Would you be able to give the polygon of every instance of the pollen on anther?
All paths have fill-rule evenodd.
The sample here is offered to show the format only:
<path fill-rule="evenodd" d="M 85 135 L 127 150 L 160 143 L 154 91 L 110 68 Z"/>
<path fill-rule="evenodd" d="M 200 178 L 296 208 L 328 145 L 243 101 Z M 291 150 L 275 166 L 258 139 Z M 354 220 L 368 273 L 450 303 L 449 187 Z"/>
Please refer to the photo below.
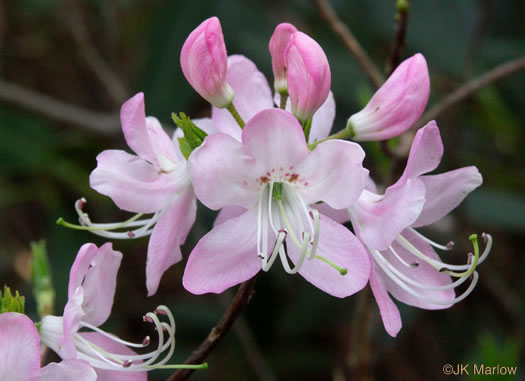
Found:
<path fill-rule="evenodd" d="M 293 174 L 292 174 L 288 180 L 291 183 L 296 182 L 298 180 L 299 174 L 295 173 Z"/>
<path fill-rule="evenodd" d="M 123 362 L 122 366 L 126 368 L 131 366 L 133 363 L 133 361 L 132 361 L 127 360 Z"/>
<path fill-rule="evenodd" d="M 129 238 L 134 238 L 135 236 L 135 234 L 133 232 L 129 231 L 128 230 L 127 234 Z"/>

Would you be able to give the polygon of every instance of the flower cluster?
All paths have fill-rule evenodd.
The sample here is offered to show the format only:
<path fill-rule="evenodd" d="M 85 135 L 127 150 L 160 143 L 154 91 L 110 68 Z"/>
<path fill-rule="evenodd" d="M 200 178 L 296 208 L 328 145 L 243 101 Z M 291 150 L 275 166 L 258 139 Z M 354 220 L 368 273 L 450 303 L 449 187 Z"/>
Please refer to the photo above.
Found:
<path fill-rule="evenodd" d="M 144 94 L 138 93 L 121 107 L 121 121 L 125 139 L 136 155 L 116 150 L 103 151 L 97 158 L 97 166 L 90 176 L 91 187 L 112 199 L 119 208 L 137 214 L 125 222 L 94 224 L 84 210 L 86 199 L 81 199 L 76 204 L 80 225 L 63 224 L 114 239 L 130 239 L 150 235 L 146 271 L 148 295 L 154 294 L 166 269 L 182 259 L 180 248 L 196 219 L 196 199 L 219 213 L 213 228 L 201 238 L 189 255 L 183 277 L 183 286 L 193 294 L 220 293 L 255 276 L 261 270 L 268 272 L 278 258 L 287 274 L 298 273 L 315 286 L 331 295 L 342 298 L 358 292 L 369 282 L 378 304 L 385 328 L 394 337 L 401 328 L 400 314 L 390 295 L 404 303 L 424 309 L 447 308 L 464 299 L 474 288 L 478 279 L 477 267 L 488 255 L 493 241 L 489 234 L 483 234 L 485 249 L 481 252 L 475 234 L 471 238 L 474 248 L 464 265 L 446 264 L 433 249 L 450 250 L 454 244 L 439 245 L 415 230 L 439 220 L 460 204 L 465 197 L 483 182 L 475 166 L 435 175 L 427 175 L 437 167 L 444 152 L 438 126 L 432 121 L 417 132 L 403 173 L 397 182 L 380 193 L 363 165 L 365 153 L 359 144 L 341 139 L 352 138 L 357 141 L 378 141 L 398 136 L 412 127 L 422 114 L 429 96 L 430 84 L 426 60 L 419 53 L 402 62 L 362 110 L 349 117 L 346 127 L 335 135 L 329 135 L 335 115 L 335 102 L 331 91 L 331 74 L 327 57 L 317 42 L 290 24 L 278 24 L 269 42 L 274 78 L 274 92 L 254 63 L 242 55 L 228 55 L 219 20 L 212 16 L 190 34 L 182 47 L 180 61 L 184 75 L 192 87 L 212 105 L 210 118 L 191 120 L 183 114 L 173 117 L 179 128 L 170 139 L 157 119 L 146 116 Z M 76 333 L 81 326 L 95 329 L 106 317 L 93 320 L 82 306 L 86 296 L 85 292 L 70 290 L 69 315 L 44 325 L 52 333 L 59 326 L 72 333 L 73 339 L 56 347 L 58 351 L 77 352 L 91 358 L 89 339 Z M 101 354 L 110 363 L 125 361 L 127 354 Z M 457 297 L 454 289 L 469 280 L 471 284 Z M 146 357 L 128 357 L 137 359 L 149 364 Z M 134 362 L 129 367 L 147 367 Z M 350 222 L 353 231 L 342 224 Z"/>

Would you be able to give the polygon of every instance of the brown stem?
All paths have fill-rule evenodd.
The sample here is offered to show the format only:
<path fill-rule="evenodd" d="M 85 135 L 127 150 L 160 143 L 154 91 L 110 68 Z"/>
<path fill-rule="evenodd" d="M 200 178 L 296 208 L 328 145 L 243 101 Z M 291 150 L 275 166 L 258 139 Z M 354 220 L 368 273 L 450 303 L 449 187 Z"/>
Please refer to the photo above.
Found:
<path fill-rule="evenodd" d="M 40 93 L 0 79 L 0 102 L 5 102 L 16 106 L 20 106 L 28 110 L 44 116 L 51 119 L 70 124 L 98 133 L 109 134 L 120 131 L 120 125 L 118 113 L 108 114 L 96 112 L 55 99 L 45 94 Z"/>
<path fill-rule="evenodd" d="M 383 77 L 370 58 L 350 30 L 339 18 L 336 13 L 327 0 L 314 0 L 322 16 L 326 21 L 334 32 L 342 41 L 353 55 L 365 73 L 371 83 L 375 88 L 379 88 L 382 84 L 384 80 Z"/>
<path fill-rule="evenodd" d="M 200 345 L 192 353 L 186 361 L 185 364 L 201 364 L 218 343 L 225 335 L 238 317 L 251 298 L 256 277 L 255 277 L 241 284 L 236 294 L 228 309 L 216 325 Z M 192 374 L 193 370 L 184 369 L 180 369 L 170 376 L 167 381 L 180 381 L 185 380 Z"/>
<path fill-rule="evenodd" d="M 479 77 L 472 80 L 463 85 L 432 107 L 421 117 L 419 122 L 414 125 L 416 129 L 421 127 L 430 121 L 435 119 L 446 110 L 474 93 L 480 89 L 494 82 L 504 78 L 519 71 L 525 70 L 525 56 L 523 56 L 500 65 Z"/>
<path fill-rule="evenodd" d="M 387 65 L 387 77 L 391 75 L 400 62 L 400 58 L 405 45 L 406 32 L 407 28 L 409 11 L 409 0 L 397 0 L 397 12 L 396 16 L 397 26 L 393 45 L 389 59 Z"/>

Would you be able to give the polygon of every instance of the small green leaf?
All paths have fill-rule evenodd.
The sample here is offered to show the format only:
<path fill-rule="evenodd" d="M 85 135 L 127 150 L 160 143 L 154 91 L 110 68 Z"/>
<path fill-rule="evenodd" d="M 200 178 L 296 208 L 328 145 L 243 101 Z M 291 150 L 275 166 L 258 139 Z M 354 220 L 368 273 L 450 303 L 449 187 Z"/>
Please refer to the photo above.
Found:
<path fill-rule="evenodd" d="M 178 137 L 179 147 L 181 152 L 186 159 L 187 161 L 192 151 L 192 149 L 187 140 L 183 137 L 179 138 Z"/>
<path fill-rule="evenodd" d="M 0 291 L 0 313 L 13 312 L 24 313 L 24 309 L 25 299 L 24 297 L 20 295 L 18 291 L 15 292 L 15 295 L 12 294 L 10 288 L 5 285 L 3 291 L 4 292 Z"/>
<path fill-rule="evenodd" d="M 172 113 L 172 118 L 175 124 L 183 131 L 185 140 L 192 151 L 201 145 L 203 141 L 207 134 L 193 123 L 185 114 L 181 112 L 178 116 L 174 113 Z"/>

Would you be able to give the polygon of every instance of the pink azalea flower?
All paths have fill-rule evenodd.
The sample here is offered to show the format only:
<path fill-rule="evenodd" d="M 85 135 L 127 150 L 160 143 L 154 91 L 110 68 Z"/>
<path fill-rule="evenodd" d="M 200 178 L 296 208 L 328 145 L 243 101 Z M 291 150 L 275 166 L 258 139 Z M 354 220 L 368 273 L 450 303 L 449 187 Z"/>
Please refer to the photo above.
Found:
<path fill-rule="evenodd" d="M 351 116 L 348 121 L 347 128 L 351 128 L 353 132 L 353 139 L 358 141 L 385 140 L 400 135 L 413 125 L 423 113 L 429 97 L 430 85 L 428 70 L 425 58 L 419 53 L 402 62 L 382 86 L 373 96 L 364 109 Z"/>
<path fill-rule="evenodd" d="M 95 381 L 97 376 L 94 370 L 87 362 L 75 359 L 49 364 L 40 369 L 40 338 L 34 323 L 25 315 L 14 312 L 0 313 L 0 380 L 11 381 Z"/>
<path fill-rule="evenodd" d="M 323 50 L 317 42 L 307 35 L 301 32 L 295 32 L 290 38 L 285 50 L 287 76 L 288 90 L 292 106 L 292 112 L 302 123 L 312 118 L 314 114 L 323 104 L 326 100 L 330 91 L 331 81 L 331 76 L 330 69 L 327 58 Z"/>
<path fill-rule="evenodd" d="M 297 29 L 292 24 L 286 23 L 280 23 L 275 29 L 269 42 L 269 49 L 272 59 L 272 68 L 274 76 L 274 88 L 277 93 L 282 94 L 287 94 L 288 90 L 287 81 L 286 54 L 285 56 L 286 47 L 293 33 L 297 32 Z"/>
<path fill-rule="evenodd" d="M 149 336 L 141 343 L 130 343 L 102 330 L 98 327 L 106 321 L 111 312 L 116 286 L 116 278 L 122 257 L 121 253 L 113 250 L 109 242 L 98 248 L 93 244 L 86 244 L 81 247 L 70 272 L 68 291 L 68 301 L 65 307 L 63 316 L 45 316 L 40 327 L 41 341 L 65 360 L 78 359 L 88 362 L 95 370 L 99 380 L 133 380 L 138 381 L 147 379 L 146 370 L 161 368 L 169 359 L 174 351 L 175 339 L 175 324 L 170 311 L 163 306 L 158 307 L 156 313 L 147 313 L 144 320 L 154 324 L 159 338 L 158 348 L 148 353 L 139 355 L 129 348 L 143 348 L 148 346 L 150 341 Z M 170 323 L 161 322 L 157 315 L 167 315 Z M 169 353 L 162 359 L 157 361 L 165 351 Z"/>
<path fill-rule="evenodd" d="M 373 260 L 370 273 L 370 285 L 379 307 L 385 328 L 391 336 L 396 336 L 401 328 L 400 312 L 390 298 L 389 293 L 403 303 L 425 309 L 438 309 L 447 308 L 462 300 L 472 292 L 478 280 L 478 275 L 475 269 L 489 254 L 492 242 L 490 235 L 483 235 L 487 245 L 480 257 L 469 257 L 470 263 L 463 265 L 452 265 L 442 262 L 432 247 L 449 251 L 453 246 L 452 242 L 447 245 L 439 245 L 413 229 L 427 225 L 439 220 L 460 204 L 465 197 L 482 183 L 481 175 L 476 167 L 467 167 L 437 175 L 424 175 L 437 167 L 443 154 L 443 147 L 438 128 L 435 122 L 431 122 L 418 131 L 412 145 L 404 173 L 396 183 L 386 189 L 383 195 L 379 194 L 371 181 L 358 200 L 347 209 L 356 234 L 366 247 Z M 459 296 L 455 295 L 454 289 L 469 279 L 472 274 L 472 281 L 466 291 Z M 335 214 L 328 212 L 325 207 L 320 209 L 341 222 L 349 219 L 336 210 Z M 458 280 L 452 281 L 451 276 Z"/>
<path fill-rule="evenodd" d="M 217 17 L 211 17 L 200 24 L 187 38 L 182 48 L 180 58 L 181 67 L 186 78 L 192 87 L 205 99 L 216 107 L 223 108 L 229 105 L 234 98 L 235 94 L 226 80 L 227 60 L 227 54 L 223 35 L 220 23 Z"/>
<path fill-rule="evenodd" d="M 193 152 L 190 163 L 195 191 L 200 200 L 211 209 L 219 209 L 229 205 L 238 207 L 225 222 L 217 225 L 200 240 L 190 255 L 183 278 L 183 286 L 192 293 L 199 294 L 210 292 L 219 293 L 254 276 L 260 270 L 268 271 L 278 256 L 288 273 L 299 273 L 317 287 L 334 296 L 345 297 L 358 291 L 367 283 L 370 262 L 361 244 L 347 229 L 309 207 L 320 200 L 335 208 L 346 207 L 356 200 L 363 187 L 367 172 L 362 166 L 364 152 L 357 144 L 334 140 L 321 143 L 309 154 L 301 126 L 289 112 L 277 109 L 267 109 L 258 113 L 249 120 L 242 132 L 242 142 L 228 135 L 219 133 L 208 136 L 202 145 Z M 288 257 L 294 265 L 290 265 Z"/>
<path fill-rule="evenodd" d="M 118 150 L 105 150 L 97 156 L 97 168 L 90 174 L 90 184 L 95 190 L 109 197 L 123 210 L 139 213 L 129 220 L 121 223 L 92 223 L 87 214 L 83 212 L 85 199 L 79 200 L 76 205 L 82 228 L 104 237 L 114 239 L 122 239 L 137 238 L 150 235 L 146 268 L 146 283 L 149 297 L 156 293 L 162 275 L 168 268 L 182 259 L 180 248 L 196 218 L 196 202 L 187 168 L 187 164 L 178 147 L 178 143 L 169 138 L 156 118 L 145 117 L 144 93 L 139 93 L 123 104 L 121 111 L 121 122 L 126 141 L 137 156 Z M 143 213 L 153 213 L 152 218 L 140 219 Z M 124 232 L 114 232 L 118 229 L 124 229 Z"/>

